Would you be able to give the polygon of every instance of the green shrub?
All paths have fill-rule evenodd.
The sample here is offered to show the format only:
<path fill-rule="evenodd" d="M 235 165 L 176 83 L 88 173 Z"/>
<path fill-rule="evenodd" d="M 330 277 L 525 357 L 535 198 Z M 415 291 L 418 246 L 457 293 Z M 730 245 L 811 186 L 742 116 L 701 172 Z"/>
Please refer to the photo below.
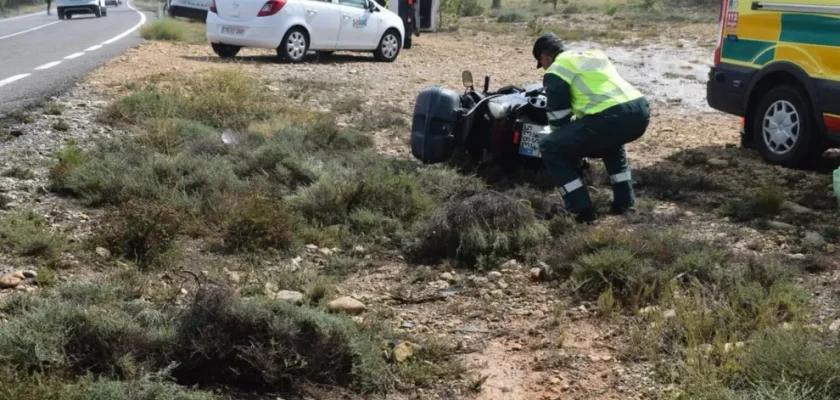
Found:
<path fill-rule="evenodd" d="M 197 44 L 206 42 L 206 38 L 203 34 L 203 28 L 201 24 L 187 22 L 170 18 L 159 19 L 152 21 L 141 28 L 141 34 L 146 40 L 173 41 Z"/>
<path fill-rule="evenodd" d="M 410 256 L 417 261 L 440 261 L 448 258 L 469 266 L 486 267 L 497 260 L 525 256 L 526 251 L 536 246 L 548 237 L 548 230 L 537 221 L 532 210 L 520 201 L 508 196 L 494 192 L 471 193 L 467 193 L 454 197 L 445 203 L 430 217 L 419 222 L 407 246 Z"/>
<path fill-rule="evenodd" d="M 286 249 L 292 244 L 293 240 L 292 228 L 293 220 L 286 209 L 277 200 L 258 195 L 252 195 L 238 202 L 235 207 L 230 213 L 226 226 L 224 239 L 226 247 L 230 250 L 250 249 L 250 250 L 267 248 L 274 249 Z"/>
<path fill-rule="evenodd" d="M 114 253 L 133 261 L 142 267 L 156 267 L 167 262 L 173 254 L 176 235 L 181 231 L 184 219 L 181 211 L 165 203 L 134 201 L 130 201 L 123 207 L 108 212 L 98 230 L 98 242 Z"/>
<path fill-rule="evenodd" d="M 196 74 L 174 73 L 168 77 L 170 81 L 166 85 L 160 84 L 123 97 L 109 107 L 105 116 L 109 121 L 123 121 L 141 125 L 146 122 L 160 119 L 177 118 L 195 121 L 217 128 L 246 129 L 252 122 L 268 120 L 282 109 L 281 103 L 258 81 L 235 69 L 225 68 L 206 71 Z"/>
<path fill-rule="evenodd" d="M 31 211 L 27 210 L 14 213 L 0 221 L 0 246 L 6 250 L 23 256 L 42 257 L 48 259 L 55 259 L 68 247 L 67 238 L 60 234 L 50 232 L 43 217 Z"/>

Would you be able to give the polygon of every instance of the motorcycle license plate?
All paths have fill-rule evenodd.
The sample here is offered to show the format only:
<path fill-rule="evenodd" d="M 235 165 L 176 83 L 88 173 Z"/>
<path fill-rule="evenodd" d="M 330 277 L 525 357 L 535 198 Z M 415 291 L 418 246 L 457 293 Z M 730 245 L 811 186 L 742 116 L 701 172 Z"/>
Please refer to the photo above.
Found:
<path fill-rule="evenodd" d="M 520 143 L 519 152 L 520 154 L 537 158 L 541 157 L 539 147 L 541 140 L 551 132 L 550 127 L 542 125 L 525 123 L 523 127 Z"/>

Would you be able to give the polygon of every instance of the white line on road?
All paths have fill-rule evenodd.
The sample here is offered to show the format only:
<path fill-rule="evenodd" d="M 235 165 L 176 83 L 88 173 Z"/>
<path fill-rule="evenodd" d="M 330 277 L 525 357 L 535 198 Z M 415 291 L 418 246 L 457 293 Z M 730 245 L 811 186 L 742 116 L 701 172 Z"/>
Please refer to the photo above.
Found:
<path fill-rule="evenodd" d="M 27 18 L 38 15 L 42 15 L 46 13 L 47 12 L 44 11 L 40 12 L 29 14 L 13 17 L 8 18 L 0 19 L 0 23 L 15 20 L 26 18 Z"/>
<path fill-rule="evenodd" d="M 139 14 L 141 18 L 140 22 L 128 30 L 113 38 L 106 41 L 101 44 L 105 45 L 110 44 L 117 41 L 130 34 L 141 26 L 146 23 L 146 15 L 132 6 L 131 4 L 127 3 L 127 6 Z"/>
<path fill-rule="evenodd" d="M 85 54 L 85 52 L 95 51 L 104 46 L 115 42 L 130 34 L 146 23 L 147 19 L 146 15 L 132 6 L 131 4 L 127 3 L 128 7 L 141 16 L 140 21 L 135 26 L 115 37 L 106 41 L 99 45 L 92 46 L 86 49 L 82 52 L 75 53 L 63 58 L 66 60 L 77 58 Z M 28 77 L 31 73 L 26 73 L 13 76 L 0 81 L 0 87 L 1 87 L 24 78 Z M 60 20 L 6 36 L 0 37 L 0 40 L 15 36 L 61 22 Z M 60 64 L 62 61 L 55 61 L 36 67 L 35 70 L 45 70 Z M 43 12 L 2 20 L 0 18 L 0 22 L 43 14 Z"/>
<path fill-rule="evenodd" d="M 53 22 L 42 25 L 22 31 L 0 37 L 0 41 L 1 40 L 13 37 L 22 34 L 30 32 L 61 22 L 62 21 L 57 21 Z"/>
<path fill-rule="evenodd" d="M 51 62 L 40 66 L 35 68 L 35 70 L 45 70 L 53 67 L 60 64 L 62 62 L 60 61 L 54 61 L 56 62 Z"/>
<path fill-rule="evenodd" d="M 30 75 L 31 74 L 27 73 L 25 74 L 21 74 L 10 77 L 3 80 L 0 80 L 0 87 L 4 86 L 11 83 L 24 78 Z"/>
<path fill-rule="evenodd" d="M 77 58 L 85 54 L 84 52 L 78 52 L 64 57 L 65 60 L 68 60 Z"/>

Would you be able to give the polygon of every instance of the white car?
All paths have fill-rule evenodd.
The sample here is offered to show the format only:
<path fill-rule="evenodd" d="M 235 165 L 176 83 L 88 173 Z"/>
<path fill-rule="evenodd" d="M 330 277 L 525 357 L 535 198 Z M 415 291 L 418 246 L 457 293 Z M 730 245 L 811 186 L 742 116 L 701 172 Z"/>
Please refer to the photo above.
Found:
<path fill-rule="evenodd" d="M 79 14 L 93 14 L 98 18 L 105 16 L 107 16 L 107 9 L 103 1 L 105 0 L 56 0 L 56 9 L 59 20 L 67 19 L 71 19 L 72 15 Z"/>
<path fill-rule="evenodd" d="M 403 45 L 405 37 L 404 22 L 397 14 L 381 7 L 373 0 L 212 0 L 206 21 L 206 34 L 215 53 L 223 58 L 234 57 L 242 47 L 268 48 L 276 50 L 279 57 L 291 62 L 302 62 L 307 51 L 329 52 L 336 51 L 373 52 L 376 60 L 390 62 L 396 59 Z"/>

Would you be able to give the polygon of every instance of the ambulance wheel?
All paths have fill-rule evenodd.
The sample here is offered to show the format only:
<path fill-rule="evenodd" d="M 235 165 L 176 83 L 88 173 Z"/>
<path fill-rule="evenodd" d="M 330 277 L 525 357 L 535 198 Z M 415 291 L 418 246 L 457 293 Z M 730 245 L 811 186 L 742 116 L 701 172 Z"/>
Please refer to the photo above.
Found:
<path fill-rule="evenodd" d="M 784 84 L 773 88 L 763 95 L 755 110 L 752 127 L 754 144 L 765 162 L 788 167 L 796 167 L 811 164 L 818 161 L 825 149 L 824 141 L 817 129 L 813 116 L 813 110 L 805 92 L 796 85 Z"/>

